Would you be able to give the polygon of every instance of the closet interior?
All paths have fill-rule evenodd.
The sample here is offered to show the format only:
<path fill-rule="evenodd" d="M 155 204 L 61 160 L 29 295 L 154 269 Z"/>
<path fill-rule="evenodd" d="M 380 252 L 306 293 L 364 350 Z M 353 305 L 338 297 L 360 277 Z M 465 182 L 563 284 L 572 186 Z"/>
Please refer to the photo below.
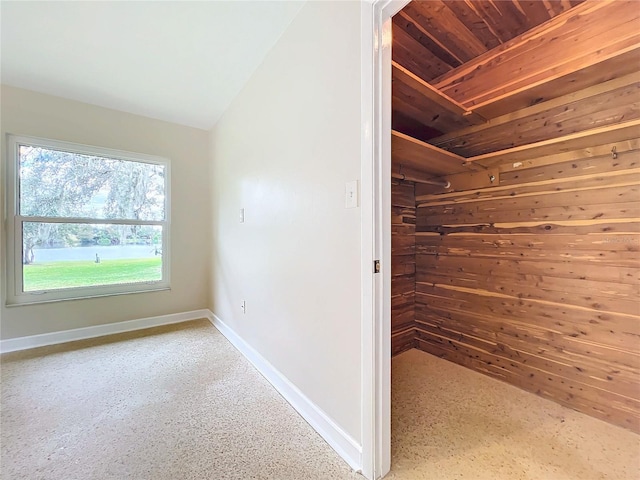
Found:
<path fill-rule="evenodd" d="M 392 355 L 414 348 L 454 362 L 607 422 L 640 433 L 640 152 L 640 9 L 637 1 L 578 0 L 438 1 L 409 2 L 392 20 Z"/>

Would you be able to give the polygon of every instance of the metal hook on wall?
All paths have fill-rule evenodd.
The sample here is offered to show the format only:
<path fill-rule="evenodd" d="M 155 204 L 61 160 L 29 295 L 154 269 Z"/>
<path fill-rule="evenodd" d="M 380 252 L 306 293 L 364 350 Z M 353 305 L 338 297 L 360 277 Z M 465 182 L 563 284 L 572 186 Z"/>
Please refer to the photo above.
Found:
<path fill-rule="evenodd" d="M 614 160 L 618 158 L 618 155 L 617 151 L 616 146 L 613 146 L 611 151 L 612 157 Z"/>

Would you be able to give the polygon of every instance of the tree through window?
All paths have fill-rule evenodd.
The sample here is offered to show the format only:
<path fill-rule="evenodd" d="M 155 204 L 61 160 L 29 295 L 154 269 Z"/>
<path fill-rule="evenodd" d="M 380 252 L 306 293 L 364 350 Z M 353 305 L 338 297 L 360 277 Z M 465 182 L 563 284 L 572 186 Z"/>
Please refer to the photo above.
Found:
<path fill-rule="evenodd" d="M 168 161 L 160 158 L 25 137 L 10 137 L 10 146 L 14 159 L 15 192 L 12 196 L 14 217 L 12 239 L 14 255 L 13 282 L 16 303 L 145 290 L 168 287 Z"/>

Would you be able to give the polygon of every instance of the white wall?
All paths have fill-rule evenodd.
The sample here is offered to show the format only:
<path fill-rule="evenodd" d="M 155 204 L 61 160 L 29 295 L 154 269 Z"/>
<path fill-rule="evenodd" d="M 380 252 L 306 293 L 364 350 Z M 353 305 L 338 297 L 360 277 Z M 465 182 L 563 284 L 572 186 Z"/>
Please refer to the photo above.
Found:
<path fill-rule="evenodd" d="M 5 308 L 4 289 L 1 309 L 2 325 L 0 338 L 5 339 L 205 308 L 208 304 L 210 252 L 210 209 L 208 173 L 208 132 L 15 88 L 2 86 L 1 98 L 2 160 L 6 162 L 6 133 L 36 136 L 167 157 L 171 160 L 172 175 L 171 276 L 171 291 L 134 294 Z M 6 264 L 3 250 L 3 273 Z M 2 224 L 2 238 L 6 235 Z"/>
<path fill-rule="evenodd" d="M 345 182 L 360 177 L 360 5 L 356 2 L 308 2 L 211 133 L 213 201 L 212 311 L 290 380 L 359 444 L 361 439 L 360 321 L 361 317 L 360 242 L 360 208 L 345 209 Z M 245 208 L 245 224 L 239 222 L 239 208 Z M 246 301 L 246 315 L 239 309 L 242 299 Z"/>

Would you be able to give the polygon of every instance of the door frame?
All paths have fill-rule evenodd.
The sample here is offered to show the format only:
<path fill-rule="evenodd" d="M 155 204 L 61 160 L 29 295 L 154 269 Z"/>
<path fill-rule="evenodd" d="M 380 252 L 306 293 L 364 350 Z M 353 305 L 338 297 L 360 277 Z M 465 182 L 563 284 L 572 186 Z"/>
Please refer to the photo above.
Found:
<path fill-rule="evenodd" d="M 390 471 L 391 455 L 391 82 L 391 18 L 408 4 L 410 0 L 374 0 L 361 3 L 361 211 L 362 215 L 361 228 L 362 328 L 361 335 L 362 435 L 362 473 L 367 479 L 378 480 Z M 381 270 L 379 274 L 373 273 L 373 260 L 381 260 Z"/>

